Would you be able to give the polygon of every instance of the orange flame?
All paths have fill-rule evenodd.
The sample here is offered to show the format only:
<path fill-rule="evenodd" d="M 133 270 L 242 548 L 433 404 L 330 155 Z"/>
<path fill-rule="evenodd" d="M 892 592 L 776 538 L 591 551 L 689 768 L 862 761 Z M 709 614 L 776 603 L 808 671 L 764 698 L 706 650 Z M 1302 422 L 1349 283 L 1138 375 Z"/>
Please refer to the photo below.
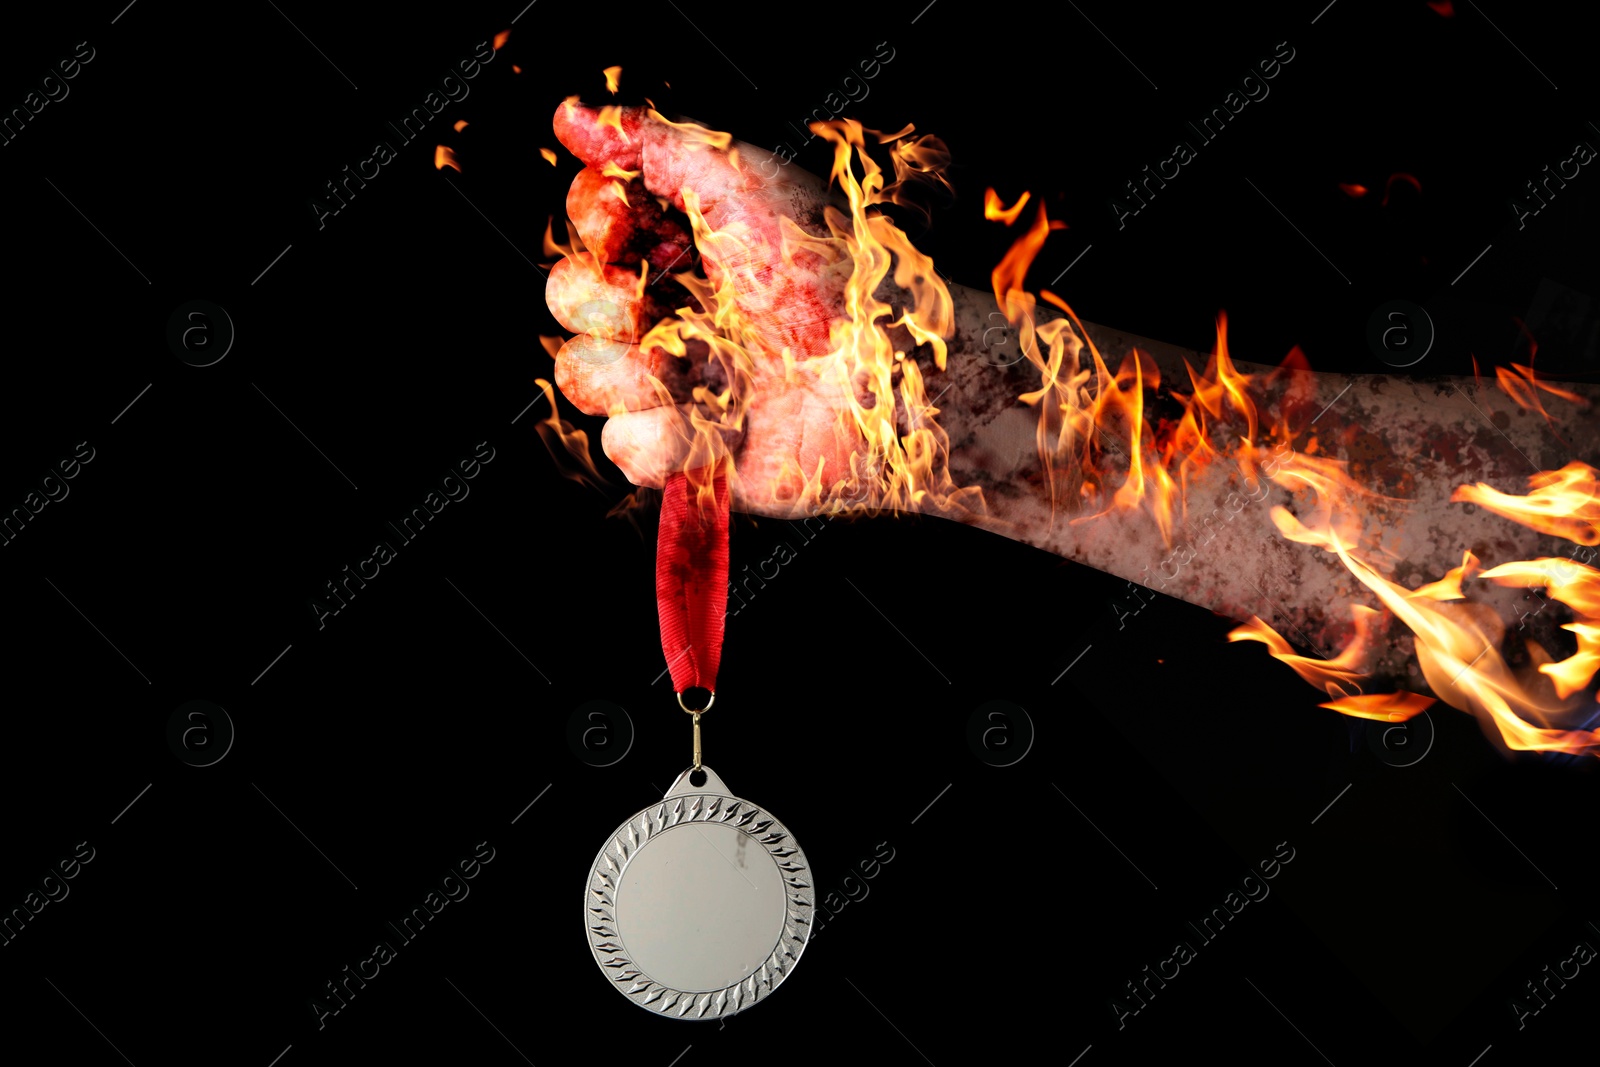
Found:
<path fill-rule="evenodd" d="M 452 149 L 441 144 L 436 146 L 435 161 L 436 169 L 442 170 L 447 165 L 461 173 L 461 168 Z"/>
<path fill-rule="evenodd" d="M 1552 678 L 1558 698 L 1563 699 L 1586 688 L 1600 666 L 1600 571 L 1564 558 L 1548 558 L 1508 563 L 1484 572 L 1482 577 L 1509 585 L 1520 579 L 1530 585 L 1546 587 L 1550 597 L 1573 609 L 1579 620 L 1562 626 L 1578 636 L 1578 652 L 1562 661 L 1542 663 L 1537 670 Z"/>
<path fill-rule="evenodd" d="M 878 195 L 885 201 L 906 208 L 927 221 L 931 218 L 921 199 L 927 193 L 953 194 L 954 190 L 945 175 L 951 159 L 948 149 L 940 139 L 931 135 L 911 136 L 916 128 L 910 123 L 895 133 L 873 132 L 878 143 L 889 145 L 890 162 L 896 181 L 886 184 Z M 1065 227 L 1063 222 L 1051 228 Z"/>
<path fill-rule="evenodd" d="M 615 95 L 619 87 L 619 81 L 622 70 L 621 65 L 614 65 L 604 69 L 603 73 L 605 77 L 607 88 L 610 94 Z"/>
<path fill-rule="evenodd" d="M 1038 208 L 1034 224 L 1014 243 L 990 274 L 997 303 L 1014 324 L 1025 306 L 1031 311 L 1034 299 L 1024 290 L 1024 282 L 1029 268 L 1041 249 L 1051 228 L 1043 203 Z M 1014 298 L 1017 306 L 1011 306 Z"/>
<path fill-rule="evenodd" d="M 1296 654 L 1287 640 L 1269 625 L 1253 615 L 1250 621 L 1227 634 L 1228 641 L 1255 640 L 1266 644 L 1272 656 L 1290 667 L 1307 682 L 1325 690 L 1335 703 L 1345 702 L 1347 706 L 1366 707 L 1361 703 L 1351 703 L 1349 699 L 1362 693 L 1360 683 L 1368 674 L 1367 661 L 1374 643 L 1372 630 L 1374 617 L 1380 614 L 1377 610 L 1358 604 L 1354 610 L 1355 637 L 1339 655 L 1330 659 L 1318 659 Z M 1396 708 L 1387 705 L 1384 717 Z"/>
<path fill-rule="evenodd" d="M 1011 208 L 1003 208 L 1001 198 L 991 186 L 985 190 L 984 214 L 986 219 L 1001 221 L 1009 226 L 1014 222 L 1029 199 L 1031 194 L 1025 190 Z"/>
<path fill-rule="evenodd" d="M 553 150 L 542 146 L 539 150 L 540 155 L 553 167 L 557 165 L 557 155 Z"/>
<path fill-rule="evenodd" d="M 535 382 L 544 394 L 550 409 L 549 416 L 537 423 L 535 428 L 564 478 L 596 488 L 605 483 L 596 468 L 590 454 L 588 434 L 560 417 L 552 384 L 543 378 L 536 378 Z M 573 461 L 578 467 L 570 466 Z"/>
<path fill-rule="evenodd" d="M 512 32 L 509 28 L 495 34 L 493 40 L 493 48 L 496 52 L 506 44 Z"/>
<path fill-rule="evenodd" d="M 1587 405 L 1585 398 L 1538 378 L 1532 367 L 1512 362 L 1510 370 L 1498 366 L 1494 368 L 1497 386 L 1523 410 L 1537 412 L 1553 430 L 1556 421 L 1545 407 L 1539 395 L 1541 391 L 1575 403 Z"/>
<path fill-rule="evenodd" d="M 1600 545 L 1600 500 L 1596 497 L 1599 486 L 1596 469 L 1580 461 L 1573 461 L 1556 471 L 1541 471 L 1529 477 L 1530 491 L 1526 496 L 1516 496 L 1503 493 L 1484 483 L 1460 486 L 1452 493 L 1451 501 L 1472 503 L 1543 533 L 1561 537 L 1586 546 Z"/>
<path fill-rule="evenodd" d="M 1507 626 L 1488 605 L 1465 600 L 1461 584 L 1479 565 L 1470 551 L 1464 553 L 1462 564 L 1437 582 L 1409 591 L 1385 578 L 1350 551 L 1346 538 L 1325 516 L 1312 526 L 1305 526 L 1279 506 L 1273 513 L 1283 535 L 1335 552 L 1347 569 L 1376 595 L 1388 610 L 1414 633 L 1417 661 L 1430 688 L 1445 702 L 1476 715 L 1495 727 L 1509 750 L 1585 752 L 1600 750 L 1600 731 L 1573 730 L 1554 725 L 1576 708 L 1569 697 L 1589 682 L 1600 659 L 1600 648 L 1583 643 L 1577 656 L 1546 672 L 1550 657 L 1537 644 L 1528 641 L 1530 657 L 1541 666 L 1538 673 L 1513 670 L 1499 652 Z M 1575 576 L 1565 582 L 1547 578 L 1574 602 L 1600 607 L 1593 582 L 1600 579 L 1600 572 L 1569 562 Z M 1516 563 L 1493 569 L 1499 579 L 1525 578 L 1528 570 Z M 1578 630 L 1581 642 L 1593 640 L 1585 619 Z"/>
<path fill-rule="evenodd" d="M 468 122 L 465 120 L 458 120 L 453 124 L 453 128 L 456 132 L 460 132 L 468 126 Z"/>
<path fill-rule="evenodd" d="M 631 144 L 631 139 L 623 128 L 622 121 L 622 108 L 618 105 L 607 105 L 600 108 L 598 113 L 597 126 L 608 126 L 616 130 L 619 137 L 624 144 Z"/>
<path fill-rule="evenodd" d="M 1436 702 L 1435 698 L 1402 690 L 1394 693 L 1382 694 L 1366 694 L 1344 697 L 1319 705 L 1353 717 L 1392 722 L 1406 721 L 1423 711 Z"/>
<path fill-rule="evenodd" d="M 655 120 L 673 128 L 680 134 L 680 138 L 691 151 L 704 147 L 727 150 L 733 141 L 730 133 L 719 131 L 713 131 L 694 123 L 688 122 L 681 123 L 670 120 L 653 108 L 647 113 Z M 606 108 L 601 108 L 601 122 L 605 125 Z M 612 110 L 620 115 L 620 108 L 613 108 Z M 617 125 L 618 132 L 622 133 L 620 125 Z"/>
<path fill-rule="evenodd" d="M 937 159 L 943 148 L 932 138 L 903 141 L 910 128 L 890 136 L 866 129 L 851 119 L 811 124 L 836 149 L 831 177 L 844 195 L 848 214 L 830 208 L 824 215 L 827 236 L 812 235 L 786 220 L 780 227 L 784 261 L 803 255 L 850 270 L 843 296 L 847 316 L 830 331 L 831 352 L 802 359 L 787 351 L 771 352 L 736 300 L 730 271 L 714 283 L 688 273 L 678 276 L 699 306 L 679 308 L 676 317 L 657 324 L 639 343 L 682 356 L 691 340 L 705 343 L 728 385 L 721 393 L 696 388 L 688 469 L 719 458 L 723 428 L 740 428 L 758 379 L 811 377 L 842 399 L 838 432 L 844 440 L 859 442 L 844 469 L 828 469 L 824 457 L 812 471 L 785 460 L 768 492 L 800 511 L 963 509 L 981 504 L 981 490 L 956 488 L 947 470 L 948 439 L 937 425 L 919 366 L 893 347 L 887 330 L 902 327 L 916 344 L 930 346 L 938 370 L 945 367 L 955 317 L 949 291 L 930 261 L 888 217 L 873 208 L 896 199 L 919 183 L 935 188 L 944 182 Z M 724 230 L 712 229 L 692 191 L 682 195 L 697 245 L 716 262 L 750 261 L 752 234 L 738 222 Z M 730 150 L 730 136 L 689 124 L 673 123 L 697 150 Z M 905 299 L 901 313 L 874 294 L 891 272 Z M 867 150 L 868 134 L 889 148 L 894 182 Z M 896 409 L 908 413 L 909 429 L 896 425 Z M 729 477 L 749 477 L 735 468 Z"/>
<path fill-rule="evenodd" d="M 543 236 L 542 250 L 547 257 L 558 258 L 580 255 L 586 251 L 575 227 L 569 219 L 564 220 L 568 241 L 564 244 L 554 240 L 552 229 L 553 217 L 547 217 L 547 223 Z"/>

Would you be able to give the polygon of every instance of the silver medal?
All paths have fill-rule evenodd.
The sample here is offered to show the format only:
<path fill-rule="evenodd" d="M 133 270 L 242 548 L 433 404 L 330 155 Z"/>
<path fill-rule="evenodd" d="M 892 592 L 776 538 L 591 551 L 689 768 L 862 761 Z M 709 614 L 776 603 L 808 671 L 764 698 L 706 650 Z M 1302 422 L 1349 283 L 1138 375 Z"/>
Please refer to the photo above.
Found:
<path fill-rule="evenodd" d="M 732 795 L 717 774 L 704 766 L 705 785 L 692 785 L 693 767 L 679 775 L 660 802 L 641 810 L 617 828 L 597 856 L 585 888 L 585 926 L 597 964 L 614 989 L 639 1006 L 674 1018 L 715 1019 L 744 1010 L 770 994 L 798 963 L 811 929 L 815 897 L 805 855 L 786 828 L 764 809 Z"/>

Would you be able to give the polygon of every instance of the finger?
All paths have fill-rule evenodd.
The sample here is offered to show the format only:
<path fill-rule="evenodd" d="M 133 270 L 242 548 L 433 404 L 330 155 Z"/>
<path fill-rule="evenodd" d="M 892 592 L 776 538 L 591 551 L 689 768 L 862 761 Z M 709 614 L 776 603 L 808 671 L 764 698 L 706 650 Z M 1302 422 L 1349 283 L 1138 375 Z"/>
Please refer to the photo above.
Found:
<path fill-rule="evenodd" d="M 691 467 L 704 466 L 729 456 L 738 446 L 741 436 L 736 430 L 718 427 L 707 436 L 697 434 L 690 420 L 691 405 L 657 407 L 614 416 L 607 421 L 602 432 L 602 447 L 606 455 L 634 485 L 660 488 L 668 474 Z"/>
<path fill-rule="evenodd" d="M 609 163 L 640 172 L 644 187 L 684 211 L 692 199 L 713 232 L 697 243 L 709 278 L 715 286 L 730 280 L 741 308 L 757 325 L 758 333 L 775 355 L 785 347 L 799 357 L 829 352 L 829 324 L 843 313 L 842 290 L 850 263 L 834 262 L 802 250 L 789 261 L 785 256 L 784 221 L 791 220 L 813 236 L 827 232 L 822 222 L 827 197 L 819 181 L 793 167 L 788 174 L 773 155 L 693 123 L 669 121 L 649 108 L 587 108 L 571 100 L 557 108 L 556 129 L 563 143 L 593 167 L 603 168 Z"/>
<path fill-rule="evenodd" d="M 578 105 L 576 97 L 569 97 L 557 108 L 553 122 L 554 132 L 559 142 L 587 165 L 599 169 L 609 161 L 627 170 L 638 170 L 642 140 L 640 129 L 646 119 L 644 107 L 609 107 L 598 109 Z"/>
<path fill-rule="evenodd" d="M 600 339 L 635 342 L 658 321 L 672 313 L 671 309 L 647 289 L 641 298 L 639 294 L 639 273 L 619 266 L 597 264 L 591 255 L 584 253 L 559 260 L 551 269 L 546 288 L 546 301 L 552 313 L 565 329 L 574 333 L 589 333 Z"/>
<path fill-rule="evenodd" d="M 555 362 L 555 384 L 579 410 L 592 416 L 639 410 L 688 402 L 692 395 L 688 361 L 653 345 L 648 349 L 616 341 L 605 341 L 581 333 L 567 342 L 558 353 Z"/>
<path fill-rule="evenodd" d="M 589 167 L 602 171 L 608 163 L 629 171 L 644 170 L 643 181 L 651 192 L 668 198 L 677 210 L 684 210 L 683 190 L 692 190 L 704 210 L 763 181 L 752 166 L 725 151 L 734 144 L 729 136 L 692 123 L 674 123 L 642 107 L 587 107 L 570 98 L 557 107 L 553 124 L 558 140 Z"/>
<path fill-rule="evenodd" d="M 656 269 L 685 268 L 691 264 L 692 237 L 686 228 L 666 216 L 661 204 L 636 177 L 637 172 L 625 171 L 612 165 L 607 172 L 589 166 L 578 172 L 569 190 L 566 209 L 584 244 L 601 262 L 634 265 L 646 258 Z"/>
<path fill-rule="evenodd" d="M 700 210 L 711 220 L 721 205 L 760 194 L 768 185 L 752 157 L 766 158 L 769 154 L 693 122 L 675 122 L 656 115 L 641 124 L 642 141 L 640 167 L 646 188 L 668 199 L 677 210 L 686 210 L 685 191 L 692 193 Z"/>
<path fill-rule="evenodd" d="M 673 123 L 657 116 L 641 127 L 644 144 L 640 163 L 646 188 L 671 199 L 675 207 L 686 208 L 691 196 L 712 231 L 697 242 L 709 280 L 717 286 L 730 281 L 741 309 L 752 319 L 774 354 L 785 348 L 802 357 L 830 352 L 830 324 L 844 313 L 842 294 L 852 264 L 844 258 L 833 261 L 800 246 L 789 251 L 795 226 L 814 237 L 828 233 L 824 220 L 827 197 L 821 182 L 797 168 L 785 174 L 773 155 L 737 141 L 725 152 L 717 135 L 694 123 Z"/>

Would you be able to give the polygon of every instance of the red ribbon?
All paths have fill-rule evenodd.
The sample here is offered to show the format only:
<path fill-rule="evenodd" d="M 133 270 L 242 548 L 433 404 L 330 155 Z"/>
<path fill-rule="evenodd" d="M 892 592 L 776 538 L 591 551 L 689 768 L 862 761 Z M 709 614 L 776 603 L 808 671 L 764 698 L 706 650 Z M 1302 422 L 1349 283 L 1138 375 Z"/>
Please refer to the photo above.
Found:
<path fill-rule="evenodd" d="M 697 498 L 697 489 L 683 472 L 674 472 L 667 478 L 662 502 L 657 551 L 656 589 L 662 644 L 675 691 L 680 694 L 692 686 L 714 691 L 724 634 L 729 562 L 729 497 L 724 474 L 716 474 L 712 486 L 716 505 L 702 508 Z"/>

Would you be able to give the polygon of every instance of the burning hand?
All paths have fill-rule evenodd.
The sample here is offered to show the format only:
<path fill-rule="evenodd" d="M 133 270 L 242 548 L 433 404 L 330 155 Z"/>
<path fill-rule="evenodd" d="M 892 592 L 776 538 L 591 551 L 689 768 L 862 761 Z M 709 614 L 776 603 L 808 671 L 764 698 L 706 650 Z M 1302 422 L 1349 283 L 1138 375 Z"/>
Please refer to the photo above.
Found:
<path fill-rule="evenodd" d="M 889 250 L 882 249 L 882 273 L 858 270 L 862 250 L 843 235 L 860 232 L 821 180 L 795 167 L 781 168 L 771 153 L 692 124 L 673 123 L 649 108 L 586 108 L 570 100 L 558 108 L 553 122 L 558 139 L 587 165 L 570 188 L 566 209 L 584 246 L 554 266 L 545 293 L 552 313 L 574 336 L 556 357 L 555 382 L 580 411 L 610 415 L 601 440 L 606 453 L 635 485 L 660 486 L 669 472 L 734 458 L 733 507 L 774 516 L 808 511 L 848 481 L 857 500 L 879 503 L 885 455 L 867 445 L 883 422 L 894 428 L 894 350 L 914 350 L 919 339 L 944 343 L 918 327 L 883 321 L 893 309 L 870 298 L 890 267 Z M 949 295 L 939 304 L 920 275 L 911 283 L 913 300 L 948 329 Z M 882 338 L 876 360 L 863 361 L 848 336 L 853 322 Z M 698 261 L 705 279 L 688 270 Z"/>
<path fill-rule="evenodd" d="M 878 137 L 895 166 L 892 184 L 867 154 L 865 130 L 850 120 L 813 126 L 833 143 L 837 190 L 756 148 L 642 108 L 585 109 L 568 102 L 555 115 L 557 137 L 585 163 L 566 205 L 586 248 L 555 264 L 546 293 L 555 318 L 578 335 L 558 353 L 555 381 L 580 410 L 608 415 L 603 448 L 636 485 L 661 485 L 668 473 L 731 457 L 734 507 L 779 517 L 832 509 L 934 512 L 972 522 L 1128 580 L 1128 596 L 1108 605 L 1120 631 L 1151 588 L 1245 622 L 1229 639 L 1258 641 L 1331 698 L 1323 707 L 1384 723 L 1403 721 L 1440 700 L 1472 713 L 1510 750 L 1600 753 L 1587 691 L 1600 667 L 1600 471 L 1600 422 L 1580 420 L 1558 435 L 1539 392 L 1587 406 L 1594 391 L 1497 369 L 1498 387 L 1517 407 L 1507 410 L 1479 380 L 1313 374 L 1297 349 L 1276 369 L 1231 358 L 1222 319 L 1210 359 L 1080 322 L 1058 295 L 1041 290 L 1042 306 L 1024 286 L 1029 267 L 1057 223 L 1042 208 L 992 273 L 993 295 L 949 286 L 878 206 L 918 175 L 936 174 L 944 159 L 902 133 Z M 1020 213 L 994 202 L 985 215 L 1009 225 Z M 1539 587 L 1539 610 L 1520 608 Z M 1279 627 L 1317 655 L 1299 653 Z"/>

